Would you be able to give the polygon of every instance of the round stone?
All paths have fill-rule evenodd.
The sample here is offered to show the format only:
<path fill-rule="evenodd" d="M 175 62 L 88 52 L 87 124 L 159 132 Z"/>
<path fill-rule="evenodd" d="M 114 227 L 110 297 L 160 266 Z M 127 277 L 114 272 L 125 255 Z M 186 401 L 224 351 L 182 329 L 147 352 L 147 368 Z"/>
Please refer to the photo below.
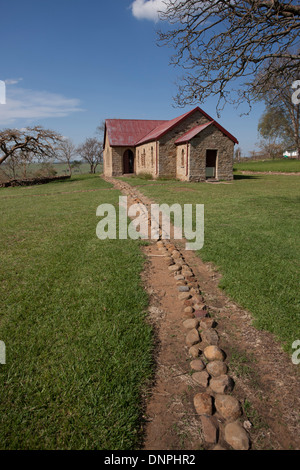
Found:
<path fill-rule="evenodd" d="M 193 313 L 194 311 L 193 307 L 189 306 L 187 307 L 185 307 L 184 310 L 185 313 Z"/>
<path fill-rule="evenodd" d="M 214 328 L 215 324 L 215 320 L 212 318 L 208 318 L 208 317 L 201 320 L 200 324 L 200 328 L 203 329 L 205 329 Z"/>
<path fill-rule="evenodd" d="M 199 385 L 200 385 L 205 388 L 208 386 L 209 376 L 209 375 L 204 369 L 203 371 L 199 371 L 194 373 L 192 376 L 193 380 Z"/>
<path fill-rule="evenodd" d="M 204 370 L 205 369 L 205 365 L 203 361 L 200 359 L 196 359 L 192 361 L 191 361 L 190 365 L 193 370 L 200 372 Z"/>
<path fill-rule="evenodd" d="M 211 346 L 207 346 L 204 350 L 204 354 L 208 361 L 214 361 L 218 360 L 223 361 L 225 357 L 225 355 L 223 351 L 217 346 L 213 345 L 209 345 Z"/>
<path fill-rule="evenodd" d="M 186 337 L 186 344 L 189 348 L 190 347 L 198 343 L 199 341 L 199 334 L 196 328 L 192 328 L 188 333 Z"/>
<path fill-rule="evenodd" d="M 210 382 L 210 386 L 212 391 L 218 394 L 222 394 L 227 393 L 232 391 L 234 386 L 234 382 L 232 378 L 227 375 L 221 375 L 220 377 L 216 377 L 212 378 Z"/>
<path fill-rule="evenodd" d="M 189 348 L 189 355 L 193 358 L 198 358 L 201 353 L 201 344 L 200 342 L 194 345 Z"/>
<path fill-rule="evenodd" d="M 250 444 L 249 438 L 247 433 L 244 429 L 239 422 L 232 422 L 234 423 L 230 423 L 225 426 L 224 436 L 227 443 L 235 450 L 249 450 Z"/>
<path fill-rule="evenodd" d="M 201 334 L 202 341 L 208 344 L 209 345 L 218 345 L 219 339 L 217 332 L 213 329 L 212 328 L 208 328 L 208 329 L 202 331 Z"/>
<path fill-rule="evenodd" d="M 194 404 L 196 411 L 199 415 L 212 415 L 213 409 L 212 397 L 209 394 L 205 393 L 198 393 L 194 398 Z"/>
<path fill-rule="evenodd" d="M 187 278 L 192 276 L 194 274 L 190 271 L 186 271 L 184 270 L 182 271 L 184 276 Z"/>
<path fill-rule="evenodd" d="M 216 395 L 215 400 L 215 405 L 216 409 L 221 415 L 224 419 L 231 422 L 235 421 L 241 416 L 242 412 L 241 406 L 240 403 L 235 397 L 227 395 Z"/>
<path fill-rule="evenodd" d="M 180 293 L 178 297 L 180 301 L 181 300 L 187 300 L 192 296 L 188 293 L 190 292 L 183 292 L 181 293 Z"/>
<path fill-rule="evenodd" d="M 184 321 L 183 324 L 184 328 L 189 329 L 193 329 L 198 327 L 199 323 L 198 319 L 192 318 Z M 198 336 L 198 340 L 199 342 L 199 338 Z"/>
<path fill-rule="evenodd" d="M 218 377 L 227 373 L 228 369 L 227 365 L 222 361 L 211 361 L 213 362 L 209 362 L 206 367 L 209 374 L 213 377 Z"/>
<path fill-rule="evenodd" d="M 168 269 L 172 272 L 179 271 L 181 270 L 181 266 L 180 266 L 176 264 L 175 264 L 171 266 L 170 265 Z"/>

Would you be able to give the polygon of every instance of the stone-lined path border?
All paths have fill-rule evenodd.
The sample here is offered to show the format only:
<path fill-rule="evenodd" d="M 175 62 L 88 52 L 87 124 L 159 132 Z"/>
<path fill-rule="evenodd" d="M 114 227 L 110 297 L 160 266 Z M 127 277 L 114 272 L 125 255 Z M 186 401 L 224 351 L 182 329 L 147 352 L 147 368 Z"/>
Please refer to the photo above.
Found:
<path fill-rule="evenodd" d="M 182 304 L 182 329 L 185 333 L 185 341 L 192 381 L 200 389 L 194 394 L 191 407 L 198 417 L 205 443 L 205 448 L 219 450 L 225 449 L 246 450 L 251 449 L 251 423 L 243 412 L 242 402 L 235 397 L 236 378 L 232 378 L 226 359 L 226 350 L 220 348 L 220 337 L 218 333 L 218 324 L 212 316 L 210 306 L 205 300 L 201 291 L 201 287 L 193 270 L 181 249 L 182 243 L 172 240 L 159 240 L 156 244 L 158 251 L 164 260 L 166 268 L 166 275 L 173 276 L 176 282 L 177 298 Z M 108 178 L 104 178 L 129 197 L 129 203 L 141 203 L 148 207 L 149 201 L 128 184 L 123 181 Z"/>

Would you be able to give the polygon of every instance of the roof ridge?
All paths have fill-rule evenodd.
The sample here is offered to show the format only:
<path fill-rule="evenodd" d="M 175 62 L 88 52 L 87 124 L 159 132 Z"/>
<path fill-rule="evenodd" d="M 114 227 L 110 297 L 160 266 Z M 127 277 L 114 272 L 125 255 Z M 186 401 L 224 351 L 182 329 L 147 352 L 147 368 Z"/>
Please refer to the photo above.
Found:
<path fill-rule="evenodd" d="M 149 141 L 151 140 L 155 140 L 161 137 L 169 131 L 183 120 L 198 110 L 199 111 L 206 117 L 210 119 L 212 119 L 210 116 L 197 106 L 198 107 L 196 107 L 177 117 L 167 121 L 167 122 L 171 124 L 165 128 L 162 132 L 157 134 L 153 136 L 153 139 L 149 139 Z M 158 128 L 163 125 L 161 124 L 155 128 L 146 135 L 136 142 L 136 145 L 140 144 L 147 143 L 146 137 L 152 135 L 150 134 L 156 130 L 154 129 L 158 129 Z"/>
<path fill-rule="evenodd" d="M 167 122 L 169 120 L 157 119 L 140 119 L 120 118 L 108 118 L 104 120 L 107 121 L 138 121 L 163 121 Z"/>

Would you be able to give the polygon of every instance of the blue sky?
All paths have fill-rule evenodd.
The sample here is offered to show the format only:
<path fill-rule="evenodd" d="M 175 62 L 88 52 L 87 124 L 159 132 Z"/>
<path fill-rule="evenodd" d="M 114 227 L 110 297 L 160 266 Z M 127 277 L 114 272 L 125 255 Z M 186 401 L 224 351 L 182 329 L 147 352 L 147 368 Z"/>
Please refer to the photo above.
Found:
<path fill-rule="evenodd" d="M 174 108 L 172 98 L 176 93 L 176 79 L 182 74 L 181 70 L 169 66 L 169 59 L 173 49 L 157 46 L 156 32 L 160 25 L 155 12 L 163 0 L 42 0 L 1 0 L 1 57 L 0 80 L 6 81 L 6 105 L 0 105 L 0 127 L 22 127 L 37 124 L 53 129 L 70 138 L 77 144 L 95 134 L 97 125 L 107 118 L 171 119 L 194 107 Z M 226 106 L 219 119 L 216 114 L 216 100 L 209 100 L 200 106 L 209 114 L 215 118 L 239 140 L 244 155 L 255 149 L 257 140 L 257 123 L 263 111 L 263 105 L 256 104 L 249 116 L 240 117 L 240 111 L 230 106 Z"/>

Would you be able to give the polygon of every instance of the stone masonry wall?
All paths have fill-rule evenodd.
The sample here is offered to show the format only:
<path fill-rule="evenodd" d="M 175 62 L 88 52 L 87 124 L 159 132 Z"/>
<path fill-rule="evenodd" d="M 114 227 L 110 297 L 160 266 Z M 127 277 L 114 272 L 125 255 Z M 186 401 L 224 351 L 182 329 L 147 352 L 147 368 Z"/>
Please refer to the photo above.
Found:
<path fill-rule="evenodd" d="M 159 176 L 169 176 L 176 177 L 176 165 L 177 149 L 175 143 L 178 138 L 189 130 L 198 125 L 208 122 L 208 120 L 200 111 L 196 111 L 189 116 L 176 126 L 163 136 L 161 138 L 159 144 Z"/>
<path fill-rule="evenodd" d="M 218 129 L 212 125 L 202 131 L 198 136 L 194 137 L 190 143 L 190 157 L 189 180 L 192 181 L 205 181 L 206 177 L 205 173 L 206 171 L 206 149 L 217 150 L 216 173 L 216 179 L 221 180 L 226 180 L 228 181 L 233 179 L 233 163 L 234 143 Z"/>
<path fill-rule="evenodd" d="M 135 170 L 137 175 L 145 173 L 150 174 L 154 177 L 156 176 L 156 141 L 148 143 L 136 147 L 136 165 Z"/>
<path fill-rule="evenodd" d="M 104 176 L 112 176 L 112 149 L 109 144 L 108 137 L 109 136 L 106 136 L 105 149 L 104 147 L 103 154 L 103 172 Z"/>
<path fill-rule="evenodd" d="M 189 149 L 190 145 L 188 144 L 177 145 L 176 171 L 176 177 L 181 180 L 184 181 L 188 181 L 189 179 L 189 175 L 190 174 L 186 175 L 187 163 L 189 169 L 189 156 L 190 152 Z M 188 164 L 187 161 L 187 153 L 188 155 Z"/>
<path fill-rule="evenodd" d="M 126 150 L 130 150 L 133 152 L 135 161 L 134 162 L 134 168 L 136 165 L 136 157 L 135 159 L 136 152 L 134 147 L 112 147 L 108 144 L 108 140 L 106 138 L 106 143 L 105 148 L 103 153 L 104 173 L 105 176 L 111 176 L 115 177 L 118 176 L 122 176 L 123 172 L 123 155 Z"/>

